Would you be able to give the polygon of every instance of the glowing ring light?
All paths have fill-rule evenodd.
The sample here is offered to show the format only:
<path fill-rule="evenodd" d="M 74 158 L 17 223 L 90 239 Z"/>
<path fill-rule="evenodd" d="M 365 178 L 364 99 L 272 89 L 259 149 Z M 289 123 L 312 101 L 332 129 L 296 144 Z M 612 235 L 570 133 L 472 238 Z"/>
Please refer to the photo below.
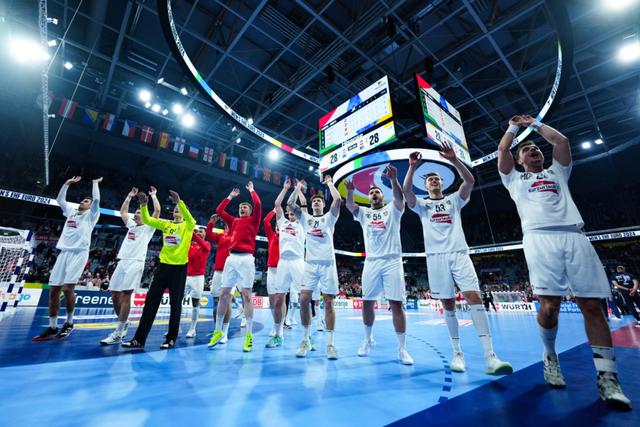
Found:
<path fill-rule="evenodd" d="M 319 159 L 315 157 L 285 144 L 273 137 L 267 134 L 252 124 L 247 119 L 236 112 L 218 96 L 216 92 L 207 84 L 190 59 L 183 46 L 174 22 L 171 5 L 171 0 L 158 0 L 157 5 L 161 26 L 167 42 L 176 60 L 190 77 L 198 89 L 206 98 L 210 99 L 228 115 L 245 128 L 256 136 L 289 153 L 314 163 L 319 163 Z"/>

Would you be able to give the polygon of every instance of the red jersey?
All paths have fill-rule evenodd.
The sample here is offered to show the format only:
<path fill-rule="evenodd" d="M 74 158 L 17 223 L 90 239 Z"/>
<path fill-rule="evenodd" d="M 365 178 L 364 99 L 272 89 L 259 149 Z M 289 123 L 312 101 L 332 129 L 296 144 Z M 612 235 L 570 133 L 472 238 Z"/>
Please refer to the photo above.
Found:
<path fill-rule="evenodd" d="M 261 201 L 256 192 L 252 191 L 251 196 L 254 204 L 252 214 L 246 217 L 235 217 L 226 212 L 225 210 L 230 201 L 228 197 L 224 199 L 216 209 L 216 212 L 229 228 L 231 241 L 229 248 L 230 252 L 245 253 L 254 254 L 256 243 L 255 241 L 260 224 L 261 214 Z"/>
<path fill-rule="evenodd" d="M 205 274 L 206 268 L 206 264 L 212 245 L 200 237 L 197 233 L 193 233 L 193 237 L 189 251 L 188 257 L 187 276 L 200 276 Z"/>
<path fill-rule="evenodd" d="M 229 234 L 225 232 L 223 233 L 214 233 L 213 231 L 214 223 L 208 223 L 206 230 L 206 239 L 212 242 L 217 245 L 217 247 L 214 264 L 214 271 L 223 271 L 226 260 L 229 255 L 229 247 L 231 242 Z"/>
<path fill-rule="evenodd" d="M 272 210 L 265 216 L 264 221 L 264 226 L 265 232 L 268 242 L 268 255 L 267 268 L 273 268 L 277 267 L 279 259 L 279 234 L 275 232 L 271 224 L 271 220 L 275 215 L 275 211 Z"/>

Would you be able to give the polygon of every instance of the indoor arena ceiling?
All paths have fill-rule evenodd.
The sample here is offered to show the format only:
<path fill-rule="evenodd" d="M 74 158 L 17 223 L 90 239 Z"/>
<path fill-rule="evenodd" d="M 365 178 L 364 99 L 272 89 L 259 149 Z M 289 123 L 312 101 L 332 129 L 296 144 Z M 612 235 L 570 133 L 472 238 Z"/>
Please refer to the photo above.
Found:
<path fill-rule="evenodd" d="M 516 113 L 537 114 L 547 98 L 557 65 L 556 36 L 544 1 L 478 0 L 447 1 L 387 0 L 176 0 L 172 9 L 183 43 L 202 76 L 231 107 L 285 143 L 317 156 L 319 117 L 384 75 L 388 75 L 401 139 L 414 139 L 420 134 L 414 73 L 421 73 L 461 113 L 472 159 L 494 151 L 508 117 Z M 148 88 L 163 106 L 179 102 L 193 110 L 197 124 L 185 134 L 205 140 L 217 151 L 233 152 L 240 156 L 265 156 L 268 144 L 234 128 L 235 124 L 198 93 L 171 55 L 160 26 L 155 1 L 48 0 L 48 15 L 60 19 L 57 26 L 49 25 L 50 37 L 62 41 L 59 53 L 50 70 L 50 87 L 59 96 L 72 97 L 85 105 L 91 105 L 153 125 L 166 120 L 164 128 L 180 127 L 171 113 L 164 117 L 147 109 L 138 98 L 138 90 Z M 623 13 L 605 12 L 600 1 L 565 0 L 573 28 L 575 66 L 563 98 L 546 121 L 562 130 L 572 139 L 576 159 L 600 154 L 625 144 L 637 144 L 640 68 L 637 63 L 624 64 L 615 57 L 619 46 L 631 36 L 639 37 L 639 8 Z M 8 1 L 0 12 L 13 33 L 38 34 L 36 2 Z M 308 163 L 285 155 L 279 160 L 286 168 L 308 174 Z M 497 174 L 492 163 L 476 168 L 482 182 L 495 181 Z M 605 143 L 586 150 L 580 144 L 601 137 Z M 69 71 L 62 66 L 67 60 L 75 66 Z M 187 88 L 187 96 L 180 93 L 181 87 Z"/>

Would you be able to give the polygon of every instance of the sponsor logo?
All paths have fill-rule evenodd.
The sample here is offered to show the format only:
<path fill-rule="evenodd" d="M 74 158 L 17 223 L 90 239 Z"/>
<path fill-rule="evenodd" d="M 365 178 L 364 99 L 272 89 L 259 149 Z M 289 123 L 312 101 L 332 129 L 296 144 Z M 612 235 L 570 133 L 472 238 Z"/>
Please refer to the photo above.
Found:
<path fill-rule="evenodd" d="M 387 228 L 386 227 L 384 221 L 371 221 L 369 225 L 370 228 L 379 229 L 383 230 Z"/>
<path fill-rule="evenodd" d="M 579 308 L 576 303 L 572 302 L 561 302 L 560 308 L 560 312 L 563 313 L 581 313 L 580 309 Z"/>
<path fill-rule="evenodd" d="M 262 297 L 253 297 L 252 299 L 252 303 L 253 307 L 258 308 L 262 308 L 263 304 L 263 300 Z"/>
<path fill-rule="evenodd" d="M 164 237 L 164 241 L 165 245 L 170 246 L 174 246 L 179 245 L 180 240 L 178 235 L 167 235 L 165 236 Z"/>
<path fill-rule="evenodd" d="M 77 222 L 75 220 L 71 219 L 69 219 L 66 224 L 67 224 L 68 227 L 73 228 L 77 228 Z"/>
<path fill-rule="evenodd" d="M 559 192 L 559 187 L 557 183 L 553 181 L 545 180 L 541 180 L 535 182 L 531 184 L 531 186 L 528 191 L 530 193 L 536 192 L 537 193 L 545 192 L 549 192 L 553 193 L 557 195 Z"/>
<path fill-rule="evenodd" d="M 136 239 L 136 233 L 130 231 L 130 232 L 127 233 L 127 239 L 131 241 L 135 241 Z"/>
<path fill-rule="evenodd" d="M 430 220 L 430 222 L 434 223 L 438 223 L 440 224 L 444 223 L 448 224 L 452 224 L 452 220 L 451 216 L 447 213 L 436 213 L 434 214 L 433 214 Z"/>

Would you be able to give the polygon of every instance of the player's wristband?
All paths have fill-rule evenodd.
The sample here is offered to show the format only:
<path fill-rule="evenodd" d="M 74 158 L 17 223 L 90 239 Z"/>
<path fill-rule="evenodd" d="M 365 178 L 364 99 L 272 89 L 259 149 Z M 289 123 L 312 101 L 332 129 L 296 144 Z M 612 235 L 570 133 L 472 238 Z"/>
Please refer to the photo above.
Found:
<path fill-rule="evenodd" d="M 507 133 L 512 133 L 514 137 L 516 136 L 518 132 L 520 127 L 517 125 L 510 125 L 506 132 Z"/>
<path fill-rule="evenodd" d="M 532 123 L 529 127 L 536 132 L 539 133 L 540 129 L 544 126 L 544 123 L 536 121 L 537 122 Z"/>

